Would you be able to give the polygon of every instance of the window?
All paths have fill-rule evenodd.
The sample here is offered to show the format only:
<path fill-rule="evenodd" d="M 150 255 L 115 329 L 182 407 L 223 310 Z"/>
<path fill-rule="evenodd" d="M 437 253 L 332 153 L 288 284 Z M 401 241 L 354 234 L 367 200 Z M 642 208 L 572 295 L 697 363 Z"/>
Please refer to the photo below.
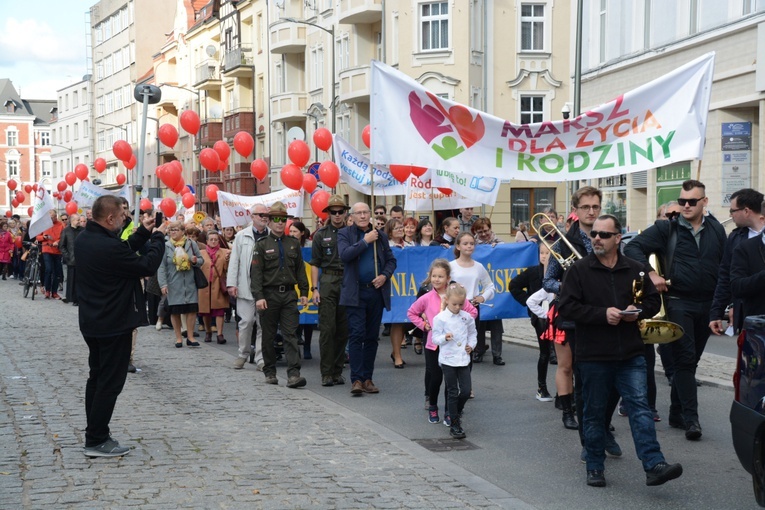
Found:
<path fill-rule="evenodd" d="M 399 18 L 398 13 L 393 14 L 391 34 L 392 32 L 391 50 L 391 54 L 389 58 L 389 64 L 395 65 L 399 63 Z"/>
<path fill-rule="evenodd" d="M 97 99 L 97 114 L 98 116 L 102 116 L 105 114 L 104 109 L 104 97 L 100 95 Z"/>
<path fill-rule="evenodd" d="M 123 96 L 122 91 L 123 90 L 119 89 L 114 93 L 115 105 L 115 109 L 120 110 L 123 106 Z"/>
<path fill-rule="evenodd" d="M 127 28 L 129 24 L 128 16 L 128 12 L 127 8 L 122 8 L 119 13 L 121 17 L 121 24 L 123 28 Z"/>
<path fill-rule="evenodd" d="M 18 177 L 19 173 L 19 165 L 18 160 L 9 160 L 8 162 L 7 160 L 8 170 L 9 176 L 14 177 Z"/>
<path fill-rule="evenodd" d="M 64 105 L 65 105 L 64 109 L 65 111 L 69 109 L 69 96 L 67 93 L 64 97 Z"/>
<path fill-rule="evenodd" d="M 263 16 L 260 12 L 257 17 L 257 27 L 258 35 L 257 33 L 258 41 L 258 53 L 262 52 L 265 45 L 265 31 L 263 21 Z"/>
<path fill-rule="evenodd" d="M 78 98 L 78 93 L 77 91 L 73 91 L 72 96 L 72 106 L 73 108 L 77 108 L 79 99 Z"/>
<path fill-rule="evenodd" d="M 343 33 L 336 41 L 336 71 L 339 72 L 349 67 L 349 50 L 350 42 L 348 33 Z"/>
<path fill-rule="evenodd" d="M 108 115 L 108 113 L 112 113 L 114 111 L 113 94 L 112 92 L 105 94 L 105 111 Z"/>
<path fill-rule="evenodd" d="M 122 69 L 123 67 L 123 55 L 122 50 L 117 50 L 113 55 L 113 63 L 114 71 L 116 72 Z"/>
<path fill-rule="evenodd" d="M 122 29 L 121 18 L 119 14 L 120 13 L 116 13 L 111 19 L 112 25 L 112 30 L 115 35 L 121 31 Z"/>
<path fill-rule="evenodd" d="M 87 88 L 82 88 L 81 94 L 81 98 L 82 104 L 83 106 L 88 104 Z"/>
<path fill-rule="evenodd" d="M 108 19 L 103 23 L 102 24 L 103 28 L 103 32 L 104 42 L 112 37 L 112 28 L 111 24 Z"/>
<path fill-rule="evenodd" d="M 125 85 L 122 90 L 123 96 L 123 105 L 126 107 L 130 105 L 132 98 L 132 87 L 129 85 Z"/>
<path fill-rule="evenodd" d="M 598 186 L 601 190 L 603 195 L 602 200 L 602 207 L 601 214 L 610 214 L 616 216 L 624 227 L 627 225 L 627 212 L 626 201 L 627 193 L 626 189 L 627 183 L 627 175 L 618 175 L 599 179 Z"/>
<path fill-rule="evenodd" d="M 285 160 L 285 135 L 284 131 L 276 131 L 276 150 L 275 157 L 277 165 L 282 165 Z"/>
<path fill-rule="evenodd" d="M 512 228 L 515 230 L 520 222 L 530 222 L 531 217 L 538 213 L 544 212 L 547 207 L 555 207 L 555 188 L 515 188 L 511 190 L 511 208 Z"/>
<path fill-rule="evenodd" d="M 123 68 L 129 66 L 131 62 L 130 55 L 130 48 L 131 47 L 127 46 L 122 49 L 122 56 Z"/>
<path fill-rule="evenodd" d="M 103 63 L 104 62 L 100 61 L 96 63 L 96 80 L 100 80 L 103 79 Z"/>
<path fill-rule="evenodd" d="M 67 143 L 70 142 L 70 128 L 69 126 L 65 126 L 65 140 Z"/>
<path fill-rule="evenodd" d="M 95 29 L 96 45 L 102 44 L 103 40 L 103 28 L 101 24 L 95 27 L 97 28 Z"/>
<path fill-rule="evenodd" d="M 449 19 L 448 2 L 431 2 L 420 5 L 421 39 L 421 50 L 425 51 L 430 50 L 449 49 Z"/>
<path fill-rule="evenodd" d="M 86 139 L 89 137 L 88 126 L 88 122 L 89 121 L 85 120 L 83 122 L 83 138 L 87 138 Z"/>
<path fill-rule="evenodd" d="M 544 119 L 544 96 L 521 96 L 520 103 L 521 101 L 520 118 L 521 124 L 526 124 L 542 122 Z"/>
<path fill-rule="evenodd" d="M 99 131 L 97 135 L 97 142 L 98 152 L 102 152 L 106 150 L 106 146 L 105 135 L 104 131 Z"/>
<path fill-rule="evenodd" d="M 383 61 L 383 49 L 382 36 L 382 32 L 374 32 L 375 46 L 375 59 L 381 62 Z"/>
<path fill-rule="evenodd" d="M 51 133 L 47 131 L 43 131 L 42 133 L 41 131 L 41 138 L 40 142 L 42 146 L 49 146 L 51 143 Z"/>
<path fill-rule="evenodd" d="M 324 66 L 324 55 L 322 47 L 317 47 L 311 50 L 312 73 L 311 74 L 311 89 L 320 89 L 324 84 L 324 78 L 323 74 Z"/>
<path fill-rule="evenodd" d="M 482 0 L 473 0 L 471 7 L 471 50 L 477 52 L 483 52 L 483 26 L 484 8 Z"/>
<path fill-rule="evenodd" d="M 42 176 L 44 177 L 47 176 L 51 176 L 51 161 L 47 160 L 42 160 L 41 163 Z"/>
<path fill-rule="evenodd" d="M 285 92 L 284 88 L 285 82 L 284 71 L 284 67 L 281 62 L 277 62 L 275 66 L 274 78 L 275 82 L 274 84 L 276 93 L 281 93 Z"/>
<path fill-rule="evenodd" d="M 607 27 L 607 13 L 606 9 L 607 5 L 607 0 L 600 0 L 599 19 L 599 62 L 605 62 L 606 60 Z"/>
<path fill-rule="evenodd" d="M 337 118 L 337 131 L 344 139 L 349 140 L 351 139 L 350 118 L 350 112 L 342 112 Z"/>
<path fill-rule="evenodd" d="M 114 143 L 115 140 L 114 131 L 115 128 L 111 128 L 106 130 L 106 139 L 107 147 L 112 147 Z"/>
<path fill-rule="evenodd" d="M 528 51 L 540 51 L 544 50 L 544 5 L 538 4 L 522 4 L 521 9 L 521 50 Z"/>
<path fill-rule="evenodd" d="M 112 75 L 114 71 L 113 66 L 113 60 L 112 55 L 109 55 L 104 58 L 104 77 L 108 77 Z"/>
<path fill-rule="evenodd" d="M 14 146 L 18 145 L 18 132 L 15 127 L 12 127 L 7 130 L 7 145 L 10 146 Z"/>
<path fill-rule="evenodd" d="M 79 138 L 79 125 L 78 123 L 74 123 L 73 128 L 73 138 L 74 140 L 78 140 Z"/>

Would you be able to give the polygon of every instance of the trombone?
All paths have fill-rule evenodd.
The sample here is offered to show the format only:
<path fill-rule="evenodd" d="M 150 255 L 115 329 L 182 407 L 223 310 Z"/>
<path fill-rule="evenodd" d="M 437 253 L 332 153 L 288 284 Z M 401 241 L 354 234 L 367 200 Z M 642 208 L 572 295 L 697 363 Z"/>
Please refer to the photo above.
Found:
<path fill-rule="evenodd" d="M 545 213 L 537 213 L 531 219 L 532 228 L 537 232 L 542 243 L 547 247 L 551 254 L 561 266 L 564 271 L 570 267 L 577 261 L 583 257 L 576 249 Z M 562 256 L 559 249 L 554 249 L 560 242 L 570 250 L 571 254 L 567 257 Z M 553 238 L 557 235 L 557 239 Z"/>

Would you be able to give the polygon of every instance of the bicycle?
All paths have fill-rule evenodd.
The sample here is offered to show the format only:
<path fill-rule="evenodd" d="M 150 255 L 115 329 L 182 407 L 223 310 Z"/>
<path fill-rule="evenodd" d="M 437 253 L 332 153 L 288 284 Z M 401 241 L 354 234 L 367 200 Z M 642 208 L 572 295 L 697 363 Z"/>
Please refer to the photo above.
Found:
<path fill-rule="evenodd" d="M 31 288 L 32 294 L 31 299 L 34 300 L 40 276 L 40 265 L 39 256 L 40 252 L 39 243 L 35 242 L 28 242 L 23 245 L 29 249 L 27 256 L 27 262 L 24 276 L 23 297 L 27 298 Z"/>

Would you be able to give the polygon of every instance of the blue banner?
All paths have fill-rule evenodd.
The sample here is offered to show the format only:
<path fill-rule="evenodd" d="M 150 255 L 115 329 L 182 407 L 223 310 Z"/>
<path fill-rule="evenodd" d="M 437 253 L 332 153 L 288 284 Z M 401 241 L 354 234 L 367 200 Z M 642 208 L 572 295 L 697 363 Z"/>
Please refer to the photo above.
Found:
<path fill-rule="evenodd" d="M 489 273 L 495 288 L 495 297 L 486 304 L 480 306 L 481 320 L 527 317 L 526 309 L 513 298 L 508 289 L 510 280 L 528 267 L 538 265 L 538 247 L 536 243 L 526 243 L 503 243 L 492 247 L 488 245 L 477 246 L 473 258 L 482 263 Z M 440 247 L 411 247 L 403 249 L 393 247 L 393 253 L 397 260 L 397 268 L 391 280 L 391 312 L 385 311 L 383 315 L 383 323 L 399 323 L 408 322 L 406 315 L 407 310 L 416 299 L 418 290 L 426 277 L 432 260 L 437 258 L 454 259 L 453 250 Z M 300 309 L 300 324 L 316 324 L 318 320 L 318 308 L 311 304 Z M 311 253 L 310 248 L 303 248 L 303 256 L 306 261 L 310 261 Z"/>

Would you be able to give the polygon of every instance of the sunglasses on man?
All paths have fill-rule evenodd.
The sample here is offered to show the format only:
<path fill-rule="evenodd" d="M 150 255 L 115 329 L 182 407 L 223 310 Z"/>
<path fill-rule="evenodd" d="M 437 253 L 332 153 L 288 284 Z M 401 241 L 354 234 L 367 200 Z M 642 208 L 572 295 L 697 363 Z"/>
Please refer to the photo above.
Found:
<path fill-rule="evenodd" d="M 677 201 L 679 205 L 684 207 L 686 204 L 692 207 L 695 207 L 698 203 L 699 201 L 703 200 L 704 197 L 700 198 L 696 198 L 690 199 L 680 198 L 679 197 Z"/>
<path fill-rule="evenodd" d="M 602 239 L 609 239 L 614 236 L 619 235 L 619 233 L 610 232 L 602 231 L 598 231 L 592 230 L 589 235 L 593 239 L 597 238 L 595 237 L 599 237 Z"/>
<path fill-rule="evenodd" d="M 287 222 L 287 218 L 285 217 L 281 217 L 277 216 L 275 217 L 271 217 L 270 220 L 275 223 L 285 223 Z"/>

